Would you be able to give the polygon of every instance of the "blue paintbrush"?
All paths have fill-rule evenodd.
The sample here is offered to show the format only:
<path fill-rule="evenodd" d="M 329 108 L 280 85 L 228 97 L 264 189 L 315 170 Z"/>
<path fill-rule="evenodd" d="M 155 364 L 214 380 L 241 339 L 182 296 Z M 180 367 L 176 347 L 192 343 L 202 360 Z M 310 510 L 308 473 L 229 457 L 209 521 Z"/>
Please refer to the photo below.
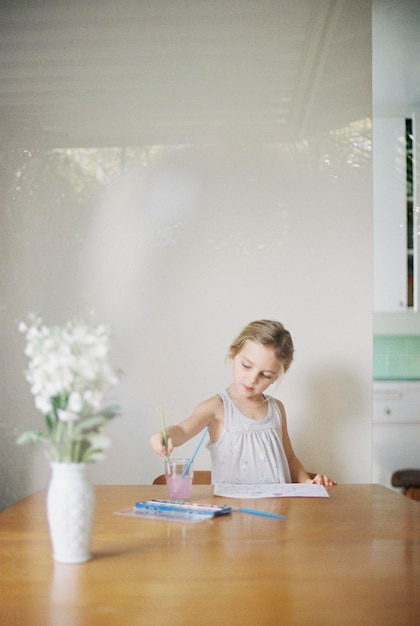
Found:
<path fill-rule="evenodd" d="M 207 426 L 204 430 L 203 434 L 196 447 L 194 450 L 192 455 L 183 471 L 182 476 L 180 477 L 184 478 L 188 472 L 189 469 L 194 459 L 197 454 L 200 447 L 204 440 L 204 439 L 208 432 L 208 428 Z"/>

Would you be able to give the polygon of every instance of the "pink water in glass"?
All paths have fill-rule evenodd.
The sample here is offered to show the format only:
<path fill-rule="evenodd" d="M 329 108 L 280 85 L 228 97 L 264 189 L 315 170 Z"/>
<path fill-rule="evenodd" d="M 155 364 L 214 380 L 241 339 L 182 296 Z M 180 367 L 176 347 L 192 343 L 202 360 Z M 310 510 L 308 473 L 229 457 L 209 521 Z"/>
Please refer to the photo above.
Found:
<path fill-rule="evenodd" d="M 181 476 L 173 475 L 167 475 L 166 478 L 168 493 L 168 497 L 172 499 L 183 500 L 190 498 L 192 482 L 192 477 L 187 475 L 183 479 Z"/>

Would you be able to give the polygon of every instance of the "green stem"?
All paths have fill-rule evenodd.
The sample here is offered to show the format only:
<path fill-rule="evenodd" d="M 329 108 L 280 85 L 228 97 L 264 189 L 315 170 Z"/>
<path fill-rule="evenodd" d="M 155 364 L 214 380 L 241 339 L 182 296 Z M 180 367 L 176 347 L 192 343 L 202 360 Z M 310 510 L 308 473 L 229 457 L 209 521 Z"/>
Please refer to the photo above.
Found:
<path fill-rule="evenodd" d="M 74 425 L 72 421 L 68 422 L 67 423 L 67 460 L 68 462 L 72 462 L 73 458 L 73 451 L 74 443 L 73 439 L 74 435 Z"/>
<path fill-rule="evenodd" d="M 76 462 L 82 462 L 81 453 L 81 448 L 82 442 L 79 440 L 77 440 L 73 442 L 73 460 Z"/>

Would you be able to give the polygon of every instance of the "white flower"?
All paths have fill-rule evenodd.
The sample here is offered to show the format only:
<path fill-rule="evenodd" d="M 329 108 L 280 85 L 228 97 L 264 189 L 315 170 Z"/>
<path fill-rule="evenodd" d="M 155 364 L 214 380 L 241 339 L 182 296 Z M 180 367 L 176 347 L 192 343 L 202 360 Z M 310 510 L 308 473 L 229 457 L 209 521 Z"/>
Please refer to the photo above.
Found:
<path fill-rule="evenodd" d="M 30 325 L 19 323 L 19 331 L 26 335 L 25 355 L 28 359 L 28 368 L 25 375 L 34 397 L 35 405 L 45 416 L 49 432 L 44 439 L 50 443 L 52 460 L 78 462 L 100 458 L 103 446 L 99 442 L 106 440 L 101 433 L 102 426 L 119 412 L 117 407 L 104 407 L 104 401 L 109 392 L 119 381 L 119 377 L 108 361 L 109 347 L 109 329 L 102 325 L 92 329 L 82 322 L 69 322 L 63 327 L 48 327 L 42 324 L 41 318 L 32 317 Z M 77 423 L 72 430 L 68 430 L 70 422 Z"/>
<path fill-rule="evenodd" d="M 68 406 L 69 410 L 78 413 L 80 412 L 83 406 L 83 403 L 82 398 L 79 392 L 72 392 L 69 397 L 68 402 Z"/>
<path fill-rule="evenodd" d="M 46 399 L 41 396 L 36 396 L 35 398 L 35 402 L 36 408 L 38 408 L 43 414 L 47 414 L 48 413 L 52 410 L 52 406 L 50 402 Z"/>
<path fill-rule="evenodd" d="M 83 397 L 84 401 L 89 408 L 95 413 L 99 411 L 102 405 L 103 400 L 103 396 L 101 392 L 89 389 L 84 392 Z"/>
<path fill-rule="evenodd" d="M 80 416 L 73 412 L 64 410 L 58 409 L 57 413 L 58 413 L 59 420 L 63 422 L 67 422 L 78 421 Z"/>

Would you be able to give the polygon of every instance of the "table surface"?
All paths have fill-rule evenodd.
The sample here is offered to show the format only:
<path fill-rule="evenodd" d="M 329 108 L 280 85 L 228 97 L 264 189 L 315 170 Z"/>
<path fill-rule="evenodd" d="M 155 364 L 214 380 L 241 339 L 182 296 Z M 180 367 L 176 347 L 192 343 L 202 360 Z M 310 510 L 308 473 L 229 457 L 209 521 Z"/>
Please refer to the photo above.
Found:
<path fill-rule="evenodd" d="M 231 514 L 196 524 L 118 516 L 113 513 L 131 506 L 138 500 L 166 497 L 166 486 L 95 486 L 97 502 L 91 561 L 76 565 L 58 564 L 52 560 L 45 508 L 45 491 L 32 494 L 0 514 L 1 565 L 0 570 L 0 625 L 5 626 L 109 626 L 198 625 L 324 625 L 386 624 L 411 626 L 420 622 L 420 504 L 380 485 L 339 485 L 329 490 L 330 498 L 271 498 L 248 501 L 214 497 L 209 485 L 193 485 L 193 501 L 245 505 L 288 516 L 285 521 L 235 511 Z"/>

